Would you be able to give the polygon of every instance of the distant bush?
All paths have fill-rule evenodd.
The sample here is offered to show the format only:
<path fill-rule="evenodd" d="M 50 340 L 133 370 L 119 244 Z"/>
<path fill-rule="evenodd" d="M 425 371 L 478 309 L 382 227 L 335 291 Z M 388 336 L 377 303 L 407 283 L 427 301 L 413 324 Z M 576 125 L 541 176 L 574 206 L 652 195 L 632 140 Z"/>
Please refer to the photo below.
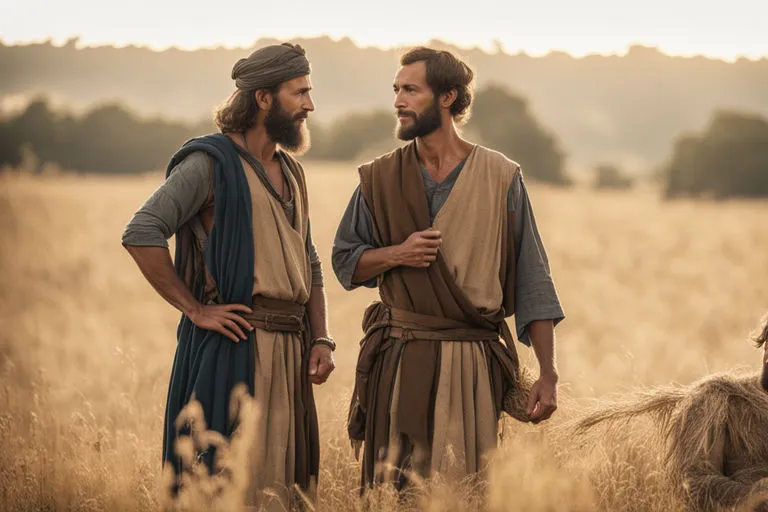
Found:
<path fill-rule="evenodd" d="M 329 125 L 312 122 L 311 127 L 312 147 L 307 154 L 307 158 L 339 160 L 353 160 L 365 149 L 385 141 L 392 141 L 392 150 L 396 145 L 396 140 L 394 136 L 395 122 L 394 113 L 386 110 L 377 110 L 372 112 L 358 113 L 352 113 L 339 118 Z"/>
<path fill-rule="evenodd" d="M 570 183 L 564 171 L 564 155 L 555 136 L 542 127 L 529 111 L 527 101 L 521 97 L 515 95 L 498 85 L 491 85 L 477 92 L 472 109 L 472 115 L 466 128 L 477 133 L 483 144 L 503 153 L 520 164 L 526 176 L 542 181 L 560 185 Z"/>
<path fill-rule="evenodd" d="M 667 198 L 686 197 L 712 197 L 716 198 L 768 196 L 768 120 L 759 116 L 723 111 L 715 113 L 707 129 L 702 135 L 683 135 L 676 141 L 670 163 L 663 171 L 666 181 L 666 194 Z"/>
<path fill-rule="evenodd" d="M 612 164 L 601 164 L 596 167 L 594 171 L 595 176 L 594 187 L 600 189 L 610 189 L 621 190 L 631 188 L 633 184 L 633 180 L 627 176 L 616 166 Z"/>
<path fill-rule="evenodd" d="M 203 123 L 191 125 L 160 120 L 147 120 L 139 118 L 121 106 L 114 104 L 98 106 L 80 117 L 54 112 L 45 100 L 38 100 L 29 104 L 25 110 L 16 117 L 0 121 L 0 166 L 20 164 L 23 147 L 28 147 L 42 163 L 56 163 L 60 168 L 88 172 L 124 173 L 164 168 L 171 156 L 187 139 L 213 130 L 213 123 Z"/>

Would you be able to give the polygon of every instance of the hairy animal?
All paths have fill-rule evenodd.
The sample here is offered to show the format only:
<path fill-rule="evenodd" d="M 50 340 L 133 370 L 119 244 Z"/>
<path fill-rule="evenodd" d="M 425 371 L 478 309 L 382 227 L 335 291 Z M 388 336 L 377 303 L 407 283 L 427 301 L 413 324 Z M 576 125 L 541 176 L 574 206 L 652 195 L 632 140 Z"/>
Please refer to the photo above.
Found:
<path fill-rule="evenodd" d="M 627 427 L 630 421 L 643 417 L 650 417 L 659 430 L 658 444 L 647 448 L 659 450 L 671 488 L 693 511 L 716 511 L 751 504 L 754 510 L 765 510 L 768 505 L 768 394 L 755 374 L 743 375 L 722 373 L 707 377 L 688 386 L 670 386 L 645 390 L 625 399 L 602 405 L 573 420 L 567 428 L 577 436 L 589 436 L 602 425 L 613 429 Z"/>

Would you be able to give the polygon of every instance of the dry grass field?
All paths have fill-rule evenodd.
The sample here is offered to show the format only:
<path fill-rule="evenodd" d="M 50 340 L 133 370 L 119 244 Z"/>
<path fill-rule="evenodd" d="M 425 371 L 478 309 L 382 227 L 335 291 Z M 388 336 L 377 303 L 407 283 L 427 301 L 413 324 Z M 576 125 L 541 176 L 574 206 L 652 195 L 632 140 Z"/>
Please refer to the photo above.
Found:
<path fill-rule="evenodd" d="M 119 242 L 124 224 L 162 179 L 159 173 L 127 177 L 0 175 L 0 510 L 154 510 L 163 504 L 160 458 L 164 404 L 174 351 L 178 313 L 153 292 Z M 715 371 L 757 370 L 760 355 L 747 338 L 768 308 L 768 202 L 663 202 L 653 191 L 599 192 L 585 189 L 557 190 L 529 182 L 529 189 L 567 318 L 557 330 L 562 403 L 550 427 L 574 415 L 595 400 L 640 386 L 690 382 Z M 584 450 L 549 429 L 505 422 L 502 445 L 484 493 L 475 488 L 442 486 L 438 483 L 416 502 L 400 503 L 384 492 L 373 509 L 416 508 L 434 510 L 679 510 L 664 484 L 656 455 L 647 449 L 654 429 L 638 427 Z M 360 473 L 347 441 L 344 421 L 351 388 L 363 309 L 375 296 L 374 290 L 343 291 L 329 268 L 331 244 L 336 225 L 356 183 L 354 165 L 308 164 L 313 235 L 324 263 L 331 329 L 338 342 L 337 369 L 329 382 L 316 390 L 321 426 L 321 474 L 318 509 L 338 511 L 360 509 L 356 491 Z M 519 345 L 522 360 L 535 368 L 533 352 Z"/>

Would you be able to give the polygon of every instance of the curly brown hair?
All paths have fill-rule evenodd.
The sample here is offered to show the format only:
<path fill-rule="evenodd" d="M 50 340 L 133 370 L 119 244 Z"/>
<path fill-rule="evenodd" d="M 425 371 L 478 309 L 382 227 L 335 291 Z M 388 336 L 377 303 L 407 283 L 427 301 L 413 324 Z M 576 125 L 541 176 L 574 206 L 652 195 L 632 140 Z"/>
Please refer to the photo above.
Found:
<path fill-rule="evenodd" d="M 455 121 L 460 122 L 468 120 L 474 91 L 474 73 L 469 66 L 449 51 L 439 50 L 421 46 L 411 49 L 401 57 L 400 64 L 403 66 L 422 61 L 425 62 L 427 83 L 436 96 L 456 89 L 457 97 L 450 107 L 450 111 Z"/>

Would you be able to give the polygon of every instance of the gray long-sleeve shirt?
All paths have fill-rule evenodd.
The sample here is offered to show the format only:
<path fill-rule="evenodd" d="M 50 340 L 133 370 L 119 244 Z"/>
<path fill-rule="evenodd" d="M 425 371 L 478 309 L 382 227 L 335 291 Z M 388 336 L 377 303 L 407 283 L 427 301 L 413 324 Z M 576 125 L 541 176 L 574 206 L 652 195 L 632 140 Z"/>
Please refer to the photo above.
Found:
<path fill-rule="evenodd" d="M 204 152 L 193 152 L 172 169 L 170 176 L 150 197 L 141 207 L 127 225 L 122 236 L 123 245 L 168 247 L 168 240 L 183 225 L 199 212 L 209 195 L 211 183 L 209 176 L 208 159 Z M 308 229 L 306 241 L 307 251 L 310 257 L 312 273 L 312 286 L 323 286 L 323 277 L 321 263 L 311 236 L 311 229 Z M 286 203 L 284 209 L 289 219 L 293 218 L 295 213 L 294 200 Z M 284 174 L 290 172 L 281 160 Z"/>
<path fill-rule="evenodd" d="M 514 217 L 514 232 L 516 261 L 515 296 L 515 316 L 517 336 L 522 343 L 529 345 L 528 325 L 535 320 L 552 320 L 557 325 L 565 316 L 558 297 L 551 274 L 548 259 L 535 220 L 532 206 L 521 173 L 517 174 L 510 187 L 507 196 L 507 211 L 517 213 Z M 373 234 L 373 222 L 371 213 L 358 186 L 354 192 L 340 223 L 335 237 L 332 258 L 333 269 L 344 289 L 351 290 L 360 286 L 376 287 L 376 278 L 361 284 L 353 282 L 354 271 L 363 252 L 377 247 Z M 422 173 L 432 222 L 447 199 L 463 167 L 463 162 L 440 183 L 436 183 L 422 167 Z"/>

